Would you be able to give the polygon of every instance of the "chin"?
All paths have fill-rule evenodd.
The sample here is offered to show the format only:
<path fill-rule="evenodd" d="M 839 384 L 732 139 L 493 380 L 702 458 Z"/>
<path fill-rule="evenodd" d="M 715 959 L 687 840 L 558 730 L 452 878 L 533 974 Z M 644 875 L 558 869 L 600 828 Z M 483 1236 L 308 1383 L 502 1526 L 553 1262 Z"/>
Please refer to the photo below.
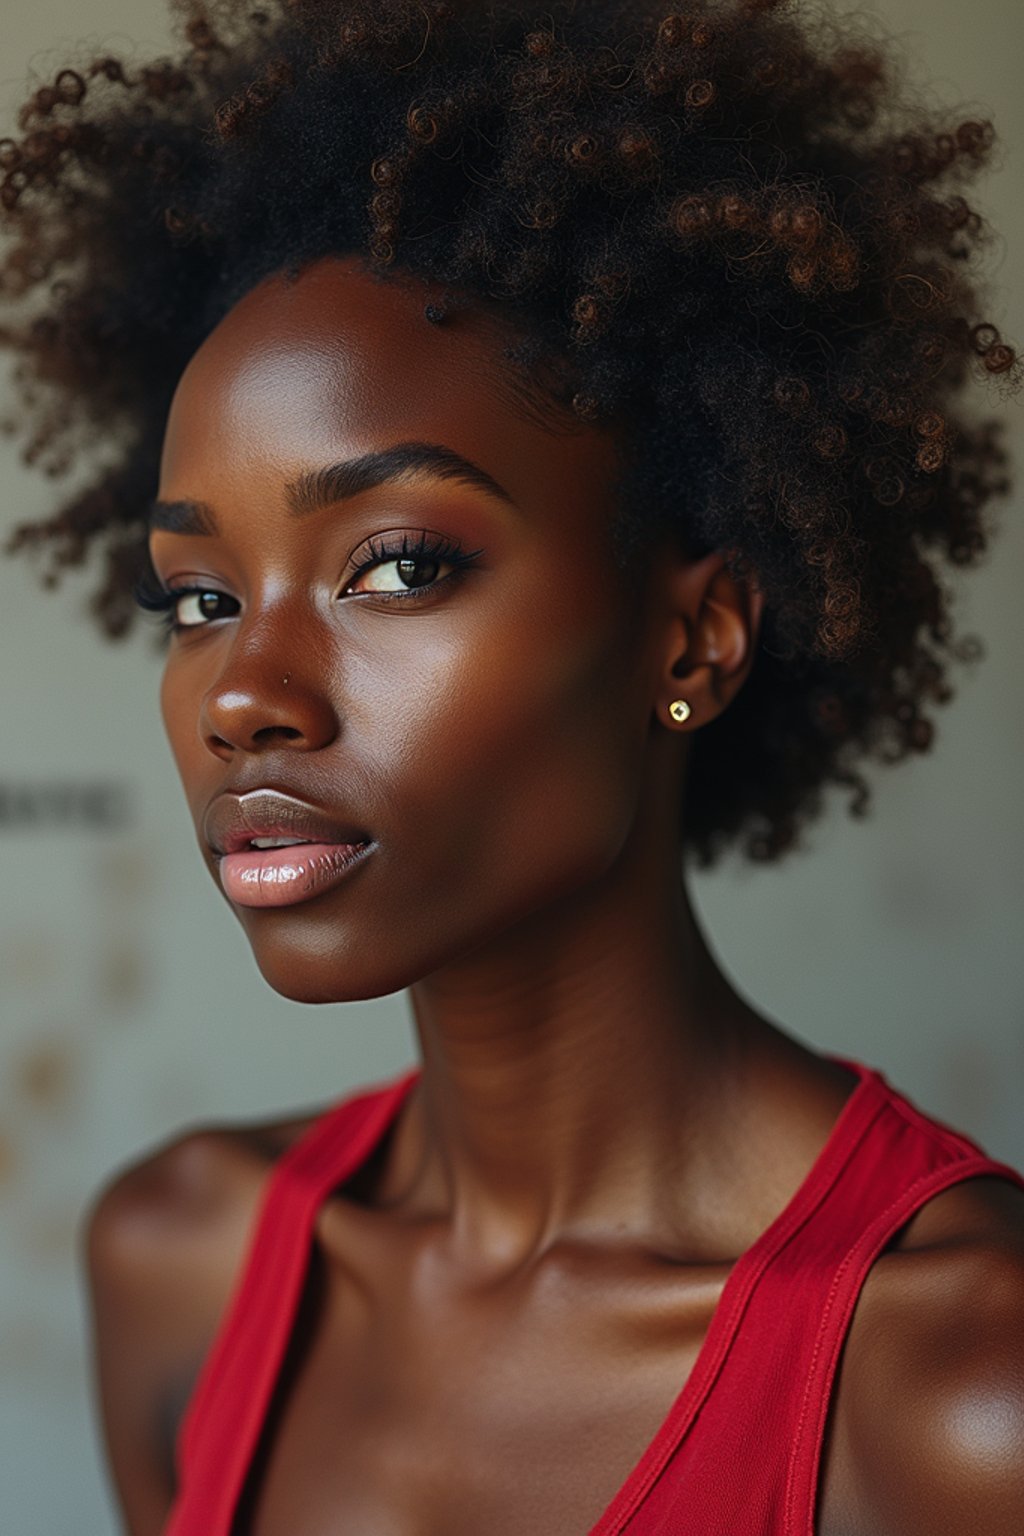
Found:
<path fill-rule="evenodd" d="M 400 990 L 402 982 L 393 983 L 389 976 L 360 964 L 345 966 L 335 955 L 329 963 L 322 959 L 307 959 L 281 946 L 254 946 L 254 957 L 262 976 L 274 991 L 294 1002 L 310 1004 L 335 1004 L 369 1000 Z"/>
<path fill-rule="evenodd" d="M 334 1004 L 370 1000 L 398 992 L 420 978 L 424 969 L 411 962 L 408 953 L 389 954 L 382 934 L 370 941 L 350 938 L 333 923 L 322 924 L 281 920 L 281 913 L 249 915 L 241 917 L 259 972 L 274 991 L 294 1002 L 313 1004 Z"/>

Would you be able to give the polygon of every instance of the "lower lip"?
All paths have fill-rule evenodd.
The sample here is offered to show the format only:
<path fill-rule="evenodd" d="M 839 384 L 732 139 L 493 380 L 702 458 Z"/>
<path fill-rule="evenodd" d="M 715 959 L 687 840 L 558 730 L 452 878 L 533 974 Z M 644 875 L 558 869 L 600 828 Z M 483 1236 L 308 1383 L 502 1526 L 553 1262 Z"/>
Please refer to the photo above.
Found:
<path fill-rule="evenodd" d="M 258 908 L 283 907 L 307 901 L 335 887 L 354 869 L 364 861 L 374 845 L 370 842 L 353 845 L 311 843 L 264 850 L 250 849 L 221 856 L 218 877 L 229 900 L 236 905 Z"/>

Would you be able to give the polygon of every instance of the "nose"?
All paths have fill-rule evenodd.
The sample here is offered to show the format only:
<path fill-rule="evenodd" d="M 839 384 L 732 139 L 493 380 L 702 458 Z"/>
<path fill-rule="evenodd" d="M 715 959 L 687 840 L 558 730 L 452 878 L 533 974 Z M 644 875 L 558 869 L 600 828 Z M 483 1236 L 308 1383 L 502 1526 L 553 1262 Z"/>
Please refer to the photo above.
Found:
<path fill-rule="evenodd" d="M 223 759 L 239 751 L 253 753 L 284 747 L 300 751 L 316 751 L 330 744 L 338 734 L 339 722 L 335 705 L 323 685 L 323 675 L 307 664 L 295 666 L 293 647 L 276 643 L 247 646 L 244 652 L 233 651 L 220 674 L 204 696 L 198 730 L 209 750 Z"/>

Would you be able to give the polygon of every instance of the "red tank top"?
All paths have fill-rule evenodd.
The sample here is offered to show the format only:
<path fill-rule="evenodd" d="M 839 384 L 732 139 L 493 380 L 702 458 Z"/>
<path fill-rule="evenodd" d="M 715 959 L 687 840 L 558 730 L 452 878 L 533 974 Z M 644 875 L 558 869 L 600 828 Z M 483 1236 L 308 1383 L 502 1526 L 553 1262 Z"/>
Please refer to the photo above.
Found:
<path fill-rule="evenodd" d="M 813 1536 L 817 1477 L 829 1398 L 847 1329 L 867 1271 L 894 1235 L 927 1200 L 961 1180 L 986 1174 L 1007 1178 L 1024 1188 L 1022 1174 L 987 1157 L 973 1141 L 921 1113 L 877 1071 L 842 1057 L 831 1057 L 859 1077 L 815 1163 L 786 1207 L 731 1269 L 693 1370 L 651 1442 L 588 1536 Z M 179 1492 L 163 1536 L 228 1536 L 290 1338 L 307 1272 L 315 1215 L 320 1204 L 364 1163 L 386 1134 L 419 1074 L 418 1068 L 387 1084 L 363 1091 L 328 1109 L 282 1157 L 268 1182 L 246 1262 L 183 1421 L 177 1446 Z"/>

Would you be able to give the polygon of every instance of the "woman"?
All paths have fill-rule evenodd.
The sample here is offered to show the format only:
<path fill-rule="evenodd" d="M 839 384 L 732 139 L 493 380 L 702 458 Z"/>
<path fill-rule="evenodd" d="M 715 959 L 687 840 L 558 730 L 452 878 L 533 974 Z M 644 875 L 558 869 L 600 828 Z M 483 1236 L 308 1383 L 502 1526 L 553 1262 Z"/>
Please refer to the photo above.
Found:
<path fill-rule="evenodd" d="M 53 517 L 13 541 L 52 551 L 50 573 L 106 547 L 97 614 L 112 635 L 128 627 L 131 595 L 169 621 L 162 709 L 204 857 L 274 989 L 295 1000 L 332 1003 L 410 989 L 423 1064 L 303 1121 L 193 1133 L 136 1165 L 106 1190 L 91 1217 L 90 1250 L 101 1396 L 111 1463 L 131 1536 L 435 1536 L 641 1532 L 1010 1536 L 1024 1512 L 1024 1179 L 914 1108 L 869 1067 L 807 1049 L 738 996 L 707 949 L 680 878 L 680 847 L 708 863 L 732 840 L 761 860 L 785 854 L 831 782 L 865 803 L 861 764 L 925 749 L 955 646 L 942 570 L 982 549 L 982 508 L 1003 486 L 992 432 L 966 424 L 960 396 L 972 373 L 1014 378 L 1015 354 L 979 315 L 965 265 L 982 231 L 958 187 L 986 157 L 990 127 L 914 116 L 868 41 L 773 4 L 474 6 L 296 2 L 268 14 L 187 4 L 183 58 L 129 72 L 114 58 L 59 75 L 26 105 L 22 139 L 2 145 L 12 228 L 4 291 L 26 307 L 5 335 L 25 355 L 36 453 L 58 470 L 90 423 L 120 455 Z"/>

